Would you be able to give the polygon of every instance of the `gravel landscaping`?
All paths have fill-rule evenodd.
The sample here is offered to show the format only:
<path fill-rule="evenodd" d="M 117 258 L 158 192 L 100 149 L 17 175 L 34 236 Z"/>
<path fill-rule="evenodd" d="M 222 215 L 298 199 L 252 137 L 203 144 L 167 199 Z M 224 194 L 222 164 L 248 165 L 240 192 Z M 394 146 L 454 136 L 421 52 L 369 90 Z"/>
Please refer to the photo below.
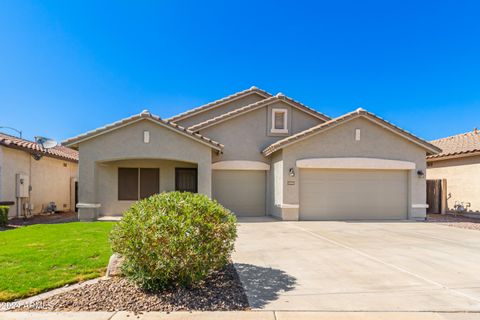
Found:
<path fill-rule="evenodd" d="M 460 215 L 456 216 L 448 214 L 443 215 L 441 214 L 428 214 L 427 219 L 427 223 L 436 223 L 445 225 L 455 227 L 474 230 L 480 230 L 480 219 L 472 218 L 465 217 Z"/>
<path fill-rule="evenodd" d="M 144 292 L 125 278 L 115 277 L 100 281 L 90 285 L 38 301 L 34 308 L 20 307 L 14 311 L 131 311 L 135 312 L 150 311 L 218 311 L 241 310 L 249 309 L 248 301 L 243 288 L 234 267 L 231 263 L 225 269 L 213 273 L 207 277 L 202 286 L 190 289 L 177 288 L 155 293 Z"/>

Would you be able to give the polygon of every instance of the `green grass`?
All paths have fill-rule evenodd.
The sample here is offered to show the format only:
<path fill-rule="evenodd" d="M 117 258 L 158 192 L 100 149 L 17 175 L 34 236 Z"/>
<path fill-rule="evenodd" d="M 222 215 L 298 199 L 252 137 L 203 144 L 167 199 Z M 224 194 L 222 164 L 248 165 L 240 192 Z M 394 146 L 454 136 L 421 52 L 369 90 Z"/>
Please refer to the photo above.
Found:
<path fill-rule="evenodd" d="M 113 224 L 112 222 L 93 222 L 87 223 L 77 222 L 73 223 L 36 225 L 0 232 L 0 301 L 9 301 L 30 296 L 68 284 L 101 276 L 105 271 L 111 251 L 108 236 Z"/>

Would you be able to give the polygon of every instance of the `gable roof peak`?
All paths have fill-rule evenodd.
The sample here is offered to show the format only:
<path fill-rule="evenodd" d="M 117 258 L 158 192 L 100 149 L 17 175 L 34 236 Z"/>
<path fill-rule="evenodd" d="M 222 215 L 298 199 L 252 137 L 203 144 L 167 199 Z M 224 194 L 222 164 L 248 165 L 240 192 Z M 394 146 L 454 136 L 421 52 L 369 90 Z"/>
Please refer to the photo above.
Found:
<path fill-rule="evenodd" d="M 184 112 L 166 119 L 168 121 L 172 122 L 176 122 L 198 114 L 236 100 L 249 95 L 256 94 L 260 96 L 264 99 L 268 98 L 273 96 L 271 94 L 263 90 L 256 87 L 257 86 L 253 86 L 248 89 L 241 91 L 235 93 L 230 95 L 214 101 Z"/>
<path fill-rule="evenodd" d="M 268 156 L 274 152 L 296 142 L 301 141 L 314 135 L 332 128 L 347 122 L 350 120 L 360 117 L 366 118 L 389 130 L 402 136 L 427 150 L 427 153 L 432 155 L 441 152 L 441 149 L 433 144 L 426 141 L 418 137 L 407 131 L 402 129 L 378 116 L 368 111 L 361 108 L 358 109 L 305 130 L 277 141 L 265 148 L 262 152 L 263 155 Z"/>
<path fill-rule="evenodd" d="M 76 147 L 81 142 L 93 138 L 97 136 L 135 122 L 145 120 L 150 120 L 157 124 L 165 127 L 191 138 L 208 145 L 213 148 L 220 151 L 224 148 L 223 144 L 192 131 L 171 121 L 165 120 L 156 115 L 152 114 L 147 110 L 142 111 L 142 112 L 120 120 L 115 122 L 68 139 L 62 142 L 62 144 L 71 147 Z"/>
<path fill-rule="evenodd" d="M 211 118 L 199 123 L 192 125 L 188 129 L 194 132 L 198 132 L 198 131 L 227 120 L 237 116 L 257 109 L 263 107 L 267 106 L 277 101 L 282 101 L 319 119 L 323 121 L 328 121 L 331 119 L 329 117 L 309 107 L 308 107 L 297 101 L 280 93 L 273 96 L 258 101 L 243 107 L 241 107 L 215 117 Z"/>

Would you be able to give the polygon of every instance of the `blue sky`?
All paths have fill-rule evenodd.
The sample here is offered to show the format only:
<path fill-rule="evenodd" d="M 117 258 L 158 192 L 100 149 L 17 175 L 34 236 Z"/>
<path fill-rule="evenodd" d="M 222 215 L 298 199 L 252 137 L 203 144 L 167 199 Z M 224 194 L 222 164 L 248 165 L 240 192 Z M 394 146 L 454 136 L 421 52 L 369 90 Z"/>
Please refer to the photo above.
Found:
<path fill-rule="evenodd" d="M 0 5 L 0 124 L 22 129 L 26 138 L 42 135 L 62 140 L 147 109 L 163 118 L 255 85 L 272 93 L 281 92 L 332 117 L 363 107 L 427 140 L 470 131 L 480 123 L 480 3 L 459 1 L 235 1 L 32 1 L 1 0 Z"/>

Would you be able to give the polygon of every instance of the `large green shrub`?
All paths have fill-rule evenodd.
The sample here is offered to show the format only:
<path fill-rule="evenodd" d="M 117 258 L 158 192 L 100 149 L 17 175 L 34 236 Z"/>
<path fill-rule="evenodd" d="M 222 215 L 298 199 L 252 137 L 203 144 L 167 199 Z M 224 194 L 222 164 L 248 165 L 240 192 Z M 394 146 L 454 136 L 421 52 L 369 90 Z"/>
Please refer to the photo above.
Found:
<path fill-rule="evenodd" d="M 6 227 L 8 220 L 9 206 L 0 206 L 0 227 Z"/>
<path fill-rule="evenodd" d="M 170 192 L 155 195 L 135 203 L 125 212 L 122 219 L 114 228 L 110 236 L 113 251 L 119 253 L 126 258 L 122 268 L 125 275 L 132 279 L 143 288 L 149 290 L 155 290 L 174 285 L 193 286 L 199 283 L 210 272 L 224 267 L 228 262 L 234 247 L 234 242 L 236 238 L 236 217 L 217 202 L 210 199 L 205 195 L 182 192 Z"/>

